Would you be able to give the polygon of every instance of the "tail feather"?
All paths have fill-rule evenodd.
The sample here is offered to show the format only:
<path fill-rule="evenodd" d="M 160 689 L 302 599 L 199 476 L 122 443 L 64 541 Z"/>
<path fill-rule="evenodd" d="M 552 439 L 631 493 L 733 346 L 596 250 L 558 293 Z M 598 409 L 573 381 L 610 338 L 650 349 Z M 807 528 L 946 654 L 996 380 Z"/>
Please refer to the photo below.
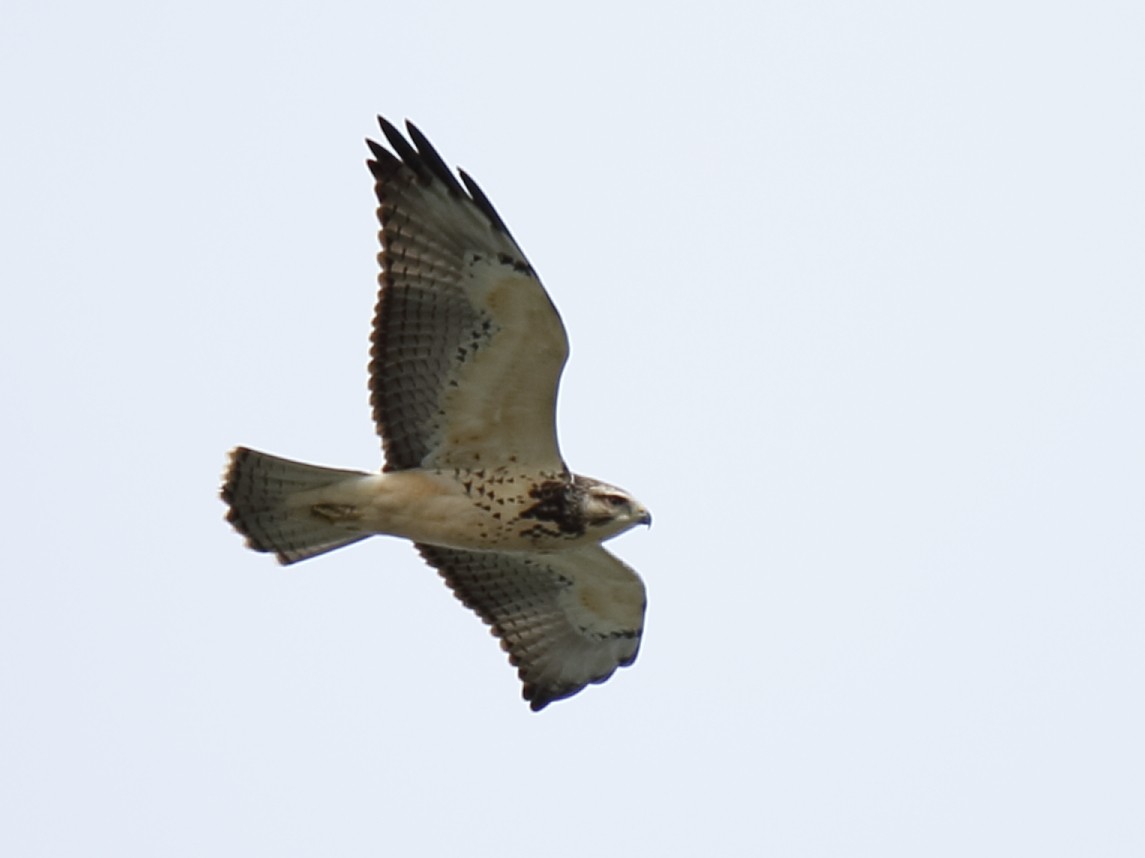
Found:
<path fill-rule="evenodd" d="M 289 499 L 297 493 L 326 487 L 353 478 L 363 476 L 363 472 L 327 468 L 284 459 L 239 446 L 232 451 L 220 496 L 229 507 L 226 518 L 247 541 L 247 546 L 257 551 L 275 553 L 280 563 L 287 564 L 310 558 L 361 540 L 370 535 L 350 532 L 311 512 L 308 507 L 288 504 Z"/>

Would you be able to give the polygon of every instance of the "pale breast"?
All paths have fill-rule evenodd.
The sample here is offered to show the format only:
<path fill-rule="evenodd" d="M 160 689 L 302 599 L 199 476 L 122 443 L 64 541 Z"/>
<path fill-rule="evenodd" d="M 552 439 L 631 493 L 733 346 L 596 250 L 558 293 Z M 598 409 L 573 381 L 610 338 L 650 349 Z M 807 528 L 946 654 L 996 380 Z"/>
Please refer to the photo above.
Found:
<path fill-rule="evenodd" d="M 336 513 L 352 528 L 363 532 L 402 537 L 419 543 L 471 550 L 563 550 L 593 539 L 587 536 L 576 488 L 563 474 L 520 470 L 503 467 L 494 469 L 407 470 L 362 476 L 296 496 L 292 502 L 329 516 Z"/>

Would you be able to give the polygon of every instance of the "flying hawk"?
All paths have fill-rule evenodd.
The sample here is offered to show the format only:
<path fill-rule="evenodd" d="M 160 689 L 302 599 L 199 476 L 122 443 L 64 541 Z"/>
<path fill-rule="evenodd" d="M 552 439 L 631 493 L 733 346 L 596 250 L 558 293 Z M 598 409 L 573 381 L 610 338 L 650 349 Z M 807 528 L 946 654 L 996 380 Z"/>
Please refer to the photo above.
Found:
<path fill-rule="evenodd" d="M 380 220 L 380 291 L 373 324 L 369 387 L 374 420 L 384 446 L 385 468 L 376 474 L 303 464 L 241 447 L 233 449 L 221 494 L 229 508 L 227 518 L 253 550 L 274 553 L 283 565 L 304 560 L 378 534 L 409 538 L 461 601 L 492 627 L 524 684 L 523 695 L 534 711 L 604 680 L 636 658 L 642 633 L 646 594 L 639 576 L 600 543 L 652 518 L 646 508 L 621 488 L 570 472 L 559 450 L 555 422 L 556 394 L 569 346 L 561 319 L 531 265 L 484 193 L 463 170 L 456 177 L 421 132 L 407 121 L 408 138 L 379 116 L 380 127 L 393 152 L 368 139 Z"/>

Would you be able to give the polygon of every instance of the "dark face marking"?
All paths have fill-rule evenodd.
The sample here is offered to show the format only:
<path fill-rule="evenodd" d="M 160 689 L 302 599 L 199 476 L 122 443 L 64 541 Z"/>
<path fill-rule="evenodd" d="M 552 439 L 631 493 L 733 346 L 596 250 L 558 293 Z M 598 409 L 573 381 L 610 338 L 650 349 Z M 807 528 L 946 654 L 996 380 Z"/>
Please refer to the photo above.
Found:
<path fill-rule="evenodd" d="M 577 536 L 583 535 L 587 527 L 583 509 L 583 490 L 573 482 L 565 480 L 546 480 L 530 489 L 529 496 L 537 502 L 525 509 L 519 516 L 523 519 L 533 519 L 554 524 L 561 534 Z"/>

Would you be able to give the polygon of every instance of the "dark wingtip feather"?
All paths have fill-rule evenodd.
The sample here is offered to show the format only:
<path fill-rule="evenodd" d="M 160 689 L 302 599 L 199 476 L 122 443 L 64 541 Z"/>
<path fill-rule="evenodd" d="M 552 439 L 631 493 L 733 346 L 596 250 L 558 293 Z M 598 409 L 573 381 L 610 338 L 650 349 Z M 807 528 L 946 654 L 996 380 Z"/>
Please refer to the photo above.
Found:
<path fill-rule="evenodd" d="M 381 160 L 386 157 L 392 157 L 392 155 L 378 143 L 369 138 L 366 138 L 366 143 L 375 159 Z"/>
<path fill-rule="evenodd" d="M 432 180 L 433 174 L 419 154 L 396 127 L 383 117 L 378 116 L 378 121 L 384 136 L 398 157 L 423 180 Z"/>
<path fill-rule="evenodd" d="M 388 121 L 385 117 L 378 115 L 377 118 L 379 126 L 387 140 L 396 148 L 406 143 L 403 136 L 398 128 Z M 400 142 L 395 144 L 395 139 Z"/>
<path fill-rule="evenodd" d="M 474 202 L 486 217 L 502 232 L 509 234 L 508 228 L 497 212 L 488 198 L 474 180 L 464 170 L 458 169 L 461 179 Z"/>
<path fill-rule="evenodd" d="M 368 137 L 365 142 L 370 150 L 372 157 L 365 162 L 376 180 L 381 180 L 393 173 L 395 167 L 399 166 L 401 162 L 389 151 Z"/>
<path fill-rule="evenodd" d="M 392 153 L 374 141 L 366 139 L 373 158 L 366 162 L 373 175 L 379 180 L 387 178 L 397 164 L 404 164 L 423 182 L 441 181 L 452 195 L 467 197 L 490 222 L 495 229 L 507 235 L 511 235 L 507 226 L 495 209 L 489 199 L 472 178 L 463 170 L 458 170 L 461 182 L 419 128 L 407 119 L 406 125 L 412 144 L 397 127 L 380 115 L 376 118 L 384 136 L 392 149 Z"/>
<path fill-rule="evenodd" d="M 407 120 L 406 125 L 410 138 L 416 147 L 424 165 L 429 169 L 432 174 L 446 185 L 450 193 L 462 197 L 466 193 L 449 167 L 423 133 L 411 122 Z"/>
<path fill-rule="evenodd" d="M 522 698 L 529 703 L 531 711 L 538 712 L 543 709 L 556 698 L 550 691 L 539 687 L 535 683 L 525 682 L 522 691 Z"/>

